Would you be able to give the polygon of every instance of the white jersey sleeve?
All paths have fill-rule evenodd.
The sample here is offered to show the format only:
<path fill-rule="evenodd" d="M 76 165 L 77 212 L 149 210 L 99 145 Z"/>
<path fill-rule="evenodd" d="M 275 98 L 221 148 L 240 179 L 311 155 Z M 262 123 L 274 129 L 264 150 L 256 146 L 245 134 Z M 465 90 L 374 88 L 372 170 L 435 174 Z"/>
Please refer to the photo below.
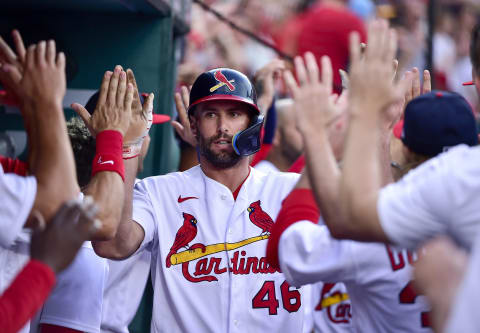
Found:
<path fill-rule="evenodd" d="M 477 237 L 472 253 L 469 260 L 469 265 L 466 271 L 462 282 L 453 301 L 446 327 L 445 332 L 450 333 L 463 332 L 467 333 L 480 332 L 480 320 L 478 317 L 477 300 L 480 293 L 480 287 L 478 284 L 480 277 L 480 237 Z"/>
<path fill-rule="evenodd" d="M 423 164 L 409 173 L 399 182 L 391 184 L 380 191 L 377 207 L 380 222 L 385 233 L 392 242 L 400 246 L 415 249 L 425 241 L 439 234 L 447 233 L 465 247 L 469 248 L 475 236 L 480 219 L 478 188 L 480 184 L 480 170 L 478 166 L 480 162 L 480 148 L 468 148 L 464 146 L 459 146 Z"/>
<path fill-rule="evenodd" d="M 309 221 L 300 221 L 287 228 L 282 234 L 279 244 L 279 260 L 281 269 L 289 283 L 299 286 L 319 281 L 330 282 L 334 282 L 341 281 L 346 282 L 354 279 L 356 270 L 351 251 L 350 241 L 339 241 L 332 238 L 327 228 L 322 225 L 314 224 Z"/>
<path fill-rule="evenodd" d="M 100 329 L 102 312 L 102 306 L 104 290 L 108 273 L 108 267 L 106 259 L 98 257 L 91 246 L 90 242 L 86 242 L 82 247 L 71 265 L 57 276 L 57 282 L 55 287 L 41 310 L 39 323 L 44 324 L 50 324 L 90 333 L 99 333 Z"/>
<path fill-rule="evenodd" d="M 1 195 L 0 206 L 0 246 L 7 248 L 11 245 L 20 233 L 34 203 L 36 194 L 37 186 L 36 180 L 33 176 L 23 177 L 13 174 L 5 174 L 0 164 L 0 191 Z"/>
<path fill-rule="evenodd" d="M 137 222 L 143 229 L 145 233 L 144 239 L 141 245 L 137 251 L 137 253 L 144 249 L 147 245 L 153 241 L 157 229 L 154 209 L 153 209 L 151 200 L 148 191 L 144 182 L 140 181 L 135 184 L 133 195 L 133 208 L 132 217 L 133 221 Z"/>

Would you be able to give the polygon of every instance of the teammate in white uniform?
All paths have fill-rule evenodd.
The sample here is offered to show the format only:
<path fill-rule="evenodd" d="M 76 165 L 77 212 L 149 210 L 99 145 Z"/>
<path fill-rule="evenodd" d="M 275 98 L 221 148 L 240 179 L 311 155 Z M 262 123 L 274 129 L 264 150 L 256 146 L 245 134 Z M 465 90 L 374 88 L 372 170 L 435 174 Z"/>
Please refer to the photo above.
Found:
<path fill-rule="evenodd" d="M 340 333 L 349 332 L 354 332 L 352 305 L 351 304 L 351 300 L 344 282 L 331 282 L 325 283 L 321 282 L 317 282 L 311 285 L 312 291 L 312 301 L 313 306 L 312 311 L 313 329 L 315 333 L 330 332 Z"/>
<path fill-rule="evenodd" d="M 355 331 L 376 332 L 428 332 L 429 322 L 428 315 L 429 307 L 424 298 L 416 294 L 412 285 L 412 263 L 416 259 L 416 255 L 405 250 L 400 250 L 388 245 L 377 243 L 364 243 L 352 241 L 341 241 L 333 239 L 325 226 L 306 221 L 298 221 L 290 226 L 281 234 L 278 246 L 280 266 L 288 281 L 293 285 L 299 286 L 320 280 L 334 283 L 340 281 L 344 283 L 348 291 L 354 312 L 353 325 Z M 350 327 L 337 325 L 332 327 L 344 332 Z M 342 312 L 346 308 L 337 308 Z M 337 294 L 340 299 L 342 294 Z"/>
<path fill-rule="evenodd" d="M 0 247 L 0 293 L 8 284 L 29 259 L 29 236 L 18 231 L 23 221 L 24 227 L 30 227 L 28 219 L 29 213 L 27 209 L 38 210 L 45 220 L 49 222 L 64 201 L 75 198 L 78 192 L 73 161 L 66 133 L 62 102 L 66 87 L 65 80 L 65 59 L 63 54 L 57 54 L 54 41 L 37 43 L 36 47 L 26 51 L 18 31 L 13 31 L 16 53 L 0 38 L 0 57 L 3 69 L 0 74 L 0 79 L 10 97 L 14 96 L 22 111 L 29 139 L 29 165 L 36 179 L 36 189 L 34 179 L 29 177 L 24 182 L 28 184 L 15 188 L 15 193 L 22 202 L 23 208 L 14 202 L 14 195 L 10 192 L 2 193 L 2 202 L 11 205 L 9 209 L 15 209 L 17 223 L 10 215 L 8 223 L 16 222 L 11 231 L 1 236 L 8 248 Z M 28 323 L 21 331 L 26 333 L 30 327 Z M 7 210 L 2 212 L 8 214 L 13 212 Z"/>
<path fill-rule="evenodd" d="M 248 167 L 248 156 L 259 149 L 262 119 L 256 106 L 253 86 L 243 74 L 229 69 L 217 69 L 201 74 L 191 90 L 189 111 L 192 130 L 198 140 L 200 164 L 184 172 L 146 178 L 135 185 L 132 216 L 124 216 L 117 231 L 117 238 L 110 242 L 95 242 L 94 247 L 98 254 L 114 258 L 122 258 L 152 245 L 154 300 L 152 332 L 249 332 L 282 331 L 297 332 L 302 330 L 304 317 L 300 290 L 289 286 L 282 274 L 275 271 L 266 263 L 265 252 L 266 240 L 283 198 L 291 190 L 298 178 L 295 174 L 276 173 L 267 175 Z M 125 211 L 129 211 L 127 199 Z"/>

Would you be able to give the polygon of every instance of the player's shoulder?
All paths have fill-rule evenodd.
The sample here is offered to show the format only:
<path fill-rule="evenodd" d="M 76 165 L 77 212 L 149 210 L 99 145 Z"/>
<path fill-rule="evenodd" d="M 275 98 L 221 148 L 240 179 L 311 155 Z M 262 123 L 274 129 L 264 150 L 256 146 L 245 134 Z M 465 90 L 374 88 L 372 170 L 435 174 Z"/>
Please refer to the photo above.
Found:
<path fill-rule="evenodd" d="M 300 175 L 295 173 L 285 172 L 269 172 L 267 173 L 262 171 L 256 170 L 252 167 L 251 172 L 252 180 L 248 182 L 248 187 L 254 187 L 260 193 L 269 193 L 272 195 L 278 195 L 281 199 L 288 194 L 293 188 L 298 181 Z"/>
<path fill-rule="evenodd" d="M 251 168 L 251 174 L 254 179 L 263 182 L 269 182 L 271 183 L 280 182 L 279 185 L 283 183 L 289 184 L 291 183 L 295 184 L 298 180 L 300 178 L 300 174 L 289 172 L 282 172 L 278 171 L 270 172 L 253 168 Z"/>
<path fill-rule="evenodd" d="M 409 182 L 416 182 L 420 179 L 427 179 L 431 177 L 446 177 L 448 178 L 461 176 L 469 173 L 473 171 L 476 175 L 480 170 L 478 166 L 480 163 L 480 146 L 472 147 L 463 144 L 454 147 L 443 153 L 427 161 L 408 173 L 404 178 L 404 181 Z"/>
<path fill-rule="evenodd" d="M 201 169 L 199 165 L 197 165 L 185 171 L 172 172 L 162 175 L 153 176 L 147 177 L 139 181 L 134 185 L 137 187 L 141 187 L 164 186 L 168 186 L 174 184 L 178 185 L 184 183 L 194 183 L 196 180 L 201 178 Z"/>

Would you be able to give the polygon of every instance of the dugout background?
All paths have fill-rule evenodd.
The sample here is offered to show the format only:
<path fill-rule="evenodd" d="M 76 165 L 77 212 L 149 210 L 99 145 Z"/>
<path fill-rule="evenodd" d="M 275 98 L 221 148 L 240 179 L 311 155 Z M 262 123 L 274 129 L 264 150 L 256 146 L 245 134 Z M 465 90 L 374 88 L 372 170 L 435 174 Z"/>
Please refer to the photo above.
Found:
<path fill-rule="evenodd" d="M 181 36 L 188 32 L 188 27 L 185 21 L 188 0 L 67 0 L 60 1 L 50 0 L 37 1 L 33 0 L 2 0 L 2 10 L 0 14 L 0 34 L 11 45 L 10 31 L 14 28 L 19 29 L 27 46 L 40 40 L 52 39 L 56 40 L 58 49 L 64 51 L 67 57 L 67 94 L 64 105 L 66 118 L 70 118 L 75 113 L 67 106 L 73 101 L 85 103 L 91 93 L 99 87 L 104 71 L 113 69 L 116 64 L 121 64 L 125 69 L 129 67 L 133 69 L 141 92 L 155 92 L 154 113 L 174 114 L 173 96 L 176 72 L 176 60 L 180 54 Z M 152 139 L 144 170 L 141 177 L 166 173 L 177 169 L 179 154 L 170 124 L 153 125 L 150 134 Z M 21 149 L 25 137 L 21 117 L 16 110 L 0 106 L 0 150 L 5 150 L 5 142 L 1 142 L 7 133 L 16 148 L 15 156 L 26 157 L 26 149 Z M 136 317 L 130 327 L 132 332 L 148 332 L 151 318 L 152 298 L 152 288 L 150 281 Z"/>

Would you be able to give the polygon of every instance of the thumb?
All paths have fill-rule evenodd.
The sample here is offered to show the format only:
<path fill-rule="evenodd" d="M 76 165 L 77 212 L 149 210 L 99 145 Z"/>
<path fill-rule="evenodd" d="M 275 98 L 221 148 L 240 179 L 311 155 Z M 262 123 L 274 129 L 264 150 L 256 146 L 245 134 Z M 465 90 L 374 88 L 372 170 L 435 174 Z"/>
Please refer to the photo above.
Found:
<path fill-rule="evenodd" d="M 71 103 L 71 108 L 76 112 L 78 116 L 80 116 L 85 123 L 86 124 L 88 124 L 90 121 L 91 116 L 89 112 L 81 105 L 78 103 L 73 103 L 72 105 Z"/>
<path fill-rule="evenodd" d="M 71 108 L 75 111 L 77 115 L 81 118 L 88 129 L 91 135 L 95 138 L 96 134 L 90 123 L 91 121 L 91 116 L 89 112 L 81 105 L 78 103 L 73 103 L 72 105 L 71 103 Z"/>
<path fill-rule="evenodd" d="M 153 108 L 154 94 L 152 93 L 150 93 L 146 99 L 143 104 L 143 110 L 147 111 L 148 112 L 153 112 Z"/>

